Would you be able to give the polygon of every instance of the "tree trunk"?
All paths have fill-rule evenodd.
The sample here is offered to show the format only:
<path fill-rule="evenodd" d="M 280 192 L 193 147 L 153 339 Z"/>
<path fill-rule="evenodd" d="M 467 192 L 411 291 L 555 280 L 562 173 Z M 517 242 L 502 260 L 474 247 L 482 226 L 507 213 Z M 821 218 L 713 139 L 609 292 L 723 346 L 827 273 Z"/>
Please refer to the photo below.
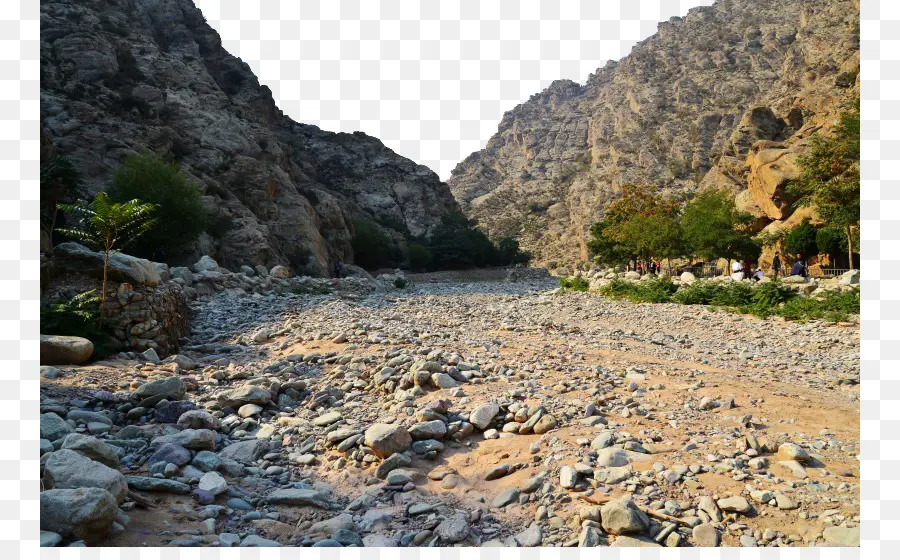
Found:
<path fill-rule="evenodd" d="M 107 282 L 107 275 L 109 256 L 109 249 L 107 248 L 104 253 L 103 279 L 102 280 L 102 292 L 100 306 L 99 325 L 102 329 L 104 316 L 106 298 Z"/>
<path fill-rule="evenodd" d="M 847 235 L 848 247 L 849 267 L 851 270 L 854 269 L 853 254 L 852 231 L 852 226 L 848 226 L 846 230 Z"/>

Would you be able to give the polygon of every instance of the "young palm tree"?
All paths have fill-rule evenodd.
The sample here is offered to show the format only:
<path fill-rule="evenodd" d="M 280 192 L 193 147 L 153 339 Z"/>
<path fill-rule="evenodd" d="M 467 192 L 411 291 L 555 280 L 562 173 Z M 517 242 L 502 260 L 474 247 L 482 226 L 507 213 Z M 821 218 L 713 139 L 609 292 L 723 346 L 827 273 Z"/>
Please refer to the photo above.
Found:
<path fill-rule="evenodd" d="M 69 214 L 78 220 L 78 224 L 73 228 L 57 229 L 60 233 L 77 240 L 91 248 L 104 253 L 102 292 L 100 304 L 100 325 L 102 326 L 106 296 L 108 264 L 111 256 L 127 246 L 149 230 L 156 221 L 152 216 L 157 206 L 153 204 L 144 203 L 137 199 L 122 203 L 112 203 L 105 192 L 99 192 L 90 203 L 59 204 L 59 209 Z"/>

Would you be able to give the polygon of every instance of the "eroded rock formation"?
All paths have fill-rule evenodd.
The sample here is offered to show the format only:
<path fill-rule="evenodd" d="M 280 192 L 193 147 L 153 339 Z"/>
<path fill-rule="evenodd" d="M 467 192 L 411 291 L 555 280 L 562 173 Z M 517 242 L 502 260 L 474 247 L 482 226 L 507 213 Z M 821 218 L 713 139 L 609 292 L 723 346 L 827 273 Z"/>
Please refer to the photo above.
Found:
<path fill-rule="evenodd" d="M 209 232 L 203 235 L 192 253 L 181 256 L 184 265 L 207 253 L 232 270 L 244 265 L 286 265 L 295 273 L 326 274 L 335 257 L 352 263 L 351 239 L 355 217 L 378 222 L 393 238 L 428 235 L 446 213 L 458 208 L 447 188 L 432 171 L 394 153 L 377 139 L 361 133 L 336 134 L 290 120 L 275 105 L 269 88 L 261 85 L 246 64 L 223 49 L 219 37 L 190 0 L 101 0 L 89 2 L 65 0 L 41 2 L 41 107 L 44 129 L 58 155 L 69 156 L 84 176 L 88 195 L 104 188 L 124 157 L 146 148 L 178 161 L 203 192 L 206 205 L 215 216 Z"/>
<path fill-rule="evenodd" d="M 705 187 L 727 188 L 737 194 L 750 184 L 751 199 L 744 195 L 744 204 L 753 203 L 767 219 L 783 219 L 790 201 L 782 188 L 795 171 L 800 141 L 829 121 L 857 95 L 859 60 L 859 8 L 857 0 L 720 0 L 710 7 L 692 8 L 686 16 L 660 23 L 658 33 L 638 44 L 629 56 L 598 69 L 583 86 L 563 79 L 506 113 L 484 150 L 472 154 L 458 165 L 448 183 L 464 211 L 481 222 L 492 234 L 513 234 L 543 262 L 587 258 L 586 241 L 589 224 L 601 218 L 606 205 L 617 198 L 624 183 L 646 183 L 669 193 L 690 193 Z"/>

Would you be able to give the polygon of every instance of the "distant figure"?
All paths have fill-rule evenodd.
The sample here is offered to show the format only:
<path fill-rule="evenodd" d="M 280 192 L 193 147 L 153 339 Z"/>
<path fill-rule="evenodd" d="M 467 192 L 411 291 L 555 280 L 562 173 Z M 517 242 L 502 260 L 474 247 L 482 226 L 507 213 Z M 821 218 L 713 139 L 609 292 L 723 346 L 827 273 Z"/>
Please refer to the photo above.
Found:
<path fill-rule="evenodd" d="M 657 274 L 662 274 L 661 263 L 659 260 L 656 260 L 655 262 Z"/>
<path fill-rule="evenodd" d="M 165 262 L 165 254 L 162 248 L 161 247 L 157 247 L 154 251 L 152 260 L 155 262 Z"/>
<path fill-rule="evenodd" d="M 798 258 L 791 270 L 790 273 L 791 276 L 801 276 L 805 278 L 807 277 L 807 268 L 802 258 Z"/>
<path fill-rule="evenodd" d="M 773 259 L 772 268 L 774 276 L 773 277 L 777 279 L 780 272 L 782 272 L 782 263 L 780 253 L 776 253 Z"/>
<path fill-rule="evenodd" d="M 744 277 L 744 271 L 742 263 L 738 260 L 732 264 L 732 278 L 736 280 L 742 280 Z"/>
<path fill-rule="evenodd" d="M 652 275 L 657 273 L 657 268 L 656 261 L 651 259 L 649 263 L 649 271 Z"/>
<path fill-rule="evenodd" d="M 759 282 L 764 276 L 764 274 L 761 268 L 757 267 L 756 271 L 755 272 L 752 277 L 755 282 Z"/>
<path fill-rule="evenodd" d="M 335 262 L 334 269 L 334 271 L 335 277 L 339 279 L 342 278 L 343 264 L 339 259 Z"/>

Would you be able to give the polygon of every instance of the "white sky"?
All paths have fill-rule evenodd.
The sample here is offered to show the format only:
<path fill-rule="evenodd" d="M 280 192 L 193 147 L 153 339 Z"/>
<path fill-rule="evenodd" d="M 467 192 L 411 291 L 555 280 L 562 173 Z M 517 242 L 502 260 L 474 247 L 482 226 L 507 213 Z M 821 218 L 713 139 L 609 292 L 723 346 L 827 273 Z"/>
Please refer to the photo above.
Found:
<path fill-rule="evenodd" d="M 506 0 L 263 0 L 194 0 L 210 24 L 220 33 L 225 48 L 248 63 L 261 82 L 271 88 L 277 105 L 296 122 L 315 124 L 326 130 L 346 132 L 361 131 L 379 138 L 397 153 L 430 167 L 446 181 L 455 165 L 471 153 L 484 147 L 505 112 L 561 77 L 583 83 L 589 74 L 609 61 L 625 57 L 635 43 L 655 33 L 657 22 L 684 15 L 691 6 L 710 5 L 713 0 Z"/>

